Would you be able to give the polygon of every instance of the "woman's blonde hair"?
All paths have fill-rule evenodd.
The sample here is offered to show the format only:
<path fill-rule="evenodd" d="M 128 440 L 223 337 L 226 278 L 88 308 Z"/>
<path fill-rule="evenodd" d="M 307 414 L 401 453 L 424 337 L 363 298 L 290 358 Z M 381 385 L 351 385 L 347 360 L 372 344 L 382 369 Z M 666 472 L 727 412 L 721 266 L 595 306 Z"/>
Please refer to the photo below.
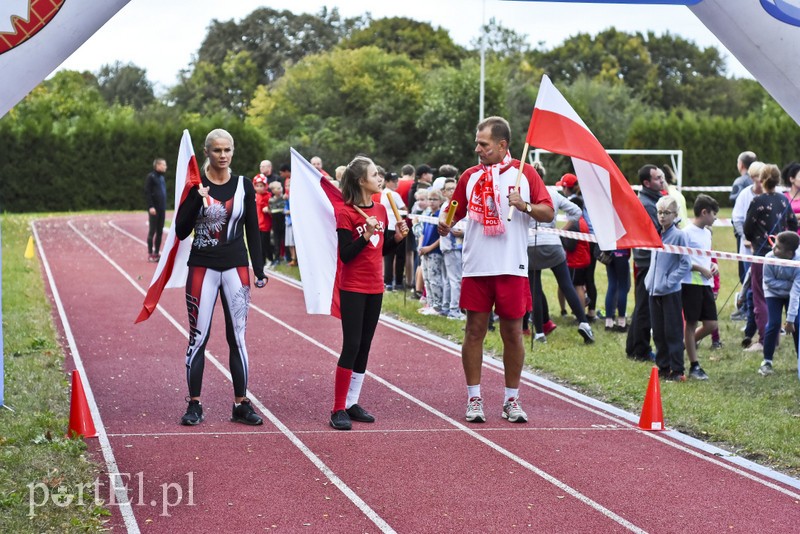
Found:
<path fill-rule="evenodd" d="M 772 192 L 779 185 L 781 178 L 780 169 L 774 164 L 765 164 L 761 170 L 761 179 L 763 188 L 768 191 Z"/>
<path fill-rule="evenodd" d="M 223 129 L 217 128 L 207 134 L 204 144 L 204 148 L 208 150 L 215 139 L 224 139 L 230 142 L 232 151 L 234 148 L 234 140 L 230 133 Z M 203 164 L 203 172 L 206 174 L 211 162 L 207 156 Z"/>

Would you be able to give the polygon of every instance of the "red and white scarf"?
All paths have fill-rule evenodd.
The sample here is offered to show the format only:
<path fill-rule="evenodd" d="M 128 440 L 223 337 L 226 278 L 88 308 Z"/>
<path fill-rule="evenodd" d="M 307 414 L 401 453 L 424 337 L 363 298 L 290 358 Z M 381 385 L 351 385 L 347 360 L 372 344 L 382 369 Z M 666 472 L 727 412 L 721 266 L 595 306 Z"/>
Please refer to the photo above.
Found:
<path fill-rule="evenodd" d="M 500 175 L 510 167 L 512 159 L 510 153 L 507 153 L 501 162 L 490 166 L 481 165 L 482 174 L 475 184 L 468 203 L 468 216 L 473 220 L 482 224 L 484 228 L 483 235 L 501 235 L 506 231 L 499 210 L 501 199 L 497 182 Z"/>

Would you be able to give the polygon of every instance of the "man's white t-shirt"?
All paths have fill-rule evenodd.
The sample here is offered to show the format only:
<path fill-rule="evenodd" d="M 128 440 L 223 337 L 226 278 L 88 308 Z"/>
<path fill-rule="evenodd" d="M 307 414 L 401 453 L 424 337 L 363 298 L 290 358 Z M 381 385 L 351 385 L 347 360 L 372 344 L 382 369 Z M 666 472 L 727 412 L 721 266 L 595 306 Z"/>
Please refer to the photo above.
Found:
<path fill-rule="evenodd" d="M 495 178 L 501 201 L 498 207 L 500 217 L 505 228 L 505 232 L 499 235 L 485 235 L 483 223 L 467 217 L 468 200 L 471 196 L 475 185 L 484 172 L 484 166 L 478 165 L 466 170 L 459 179 L 452 199 L 459 203 L 454 220 L 458 221 L 466 217 L 466 226 L 462 251 L 463 277 L 510 275 L 528 277 L 528 267 L 527 243 L 530 216 L 508 205 L 507 196 L 514 189 L 519 170 L 519 160 L 514 160 L 499 169 L 499 175 Z M 525 164 L 520 185 L 520 194 L 522 199 L 533 204 L 545 204 L 552 207 L 551 198 L 541 178 L 532 166 Z M 507 221 L 509 209 L 514 211 L 511 222 Z"/>

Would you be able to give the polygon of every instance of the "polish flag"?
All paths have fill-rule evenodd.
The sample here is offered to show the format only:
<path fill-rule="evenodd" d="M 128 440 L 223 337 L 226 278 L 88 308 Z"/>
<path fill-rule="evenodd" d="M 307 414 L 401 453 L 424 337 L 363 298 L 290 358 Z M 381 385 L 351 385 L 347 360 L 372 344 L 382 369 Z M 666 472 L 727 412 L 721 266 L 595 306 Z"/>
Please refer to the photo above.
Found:
<path fill-rule="evenodd" d="M 177 240 L 174 221 L 170 226 L 161 257 L 152 279 L 140 313 L 135 322 L 135 324 L 148 319 L 155 309 L 164 288 L 176 288 L 185 287 L 188 271 L 187 263 L 191 251 L 192 239 L 191 235 L 182 241 Z M 199 169 L 188 130 L 184 130 L 180 145 L 176 169 L 176 182 L 174 203 L 176 216 L 180 205 L 185 199 L 192 188 L 202 184 Z"/>
<path fill-rule="evenodd" d="M 571 157 L 594 232 L 601 250 L 612 250 L 639 247 L 662 247 L 661 240 L 653 224 L 649 224 L 650 218 L 631 186 L 603 147 L 546 75 L 542 79 L 526 140 L 529 145 Z"/>
<path fill-rule="evenodd" d="M 336 212 L 344 207 L 344 201 L 340 190 L 317 169 L 310 164 L 299 152 L 291 148 L 292 198 L 291 211 L 293 232 L 307 313 L 331 315 L 340 318 L 338 283 L 338 275 L 340 268 L 336 227 Z"/>

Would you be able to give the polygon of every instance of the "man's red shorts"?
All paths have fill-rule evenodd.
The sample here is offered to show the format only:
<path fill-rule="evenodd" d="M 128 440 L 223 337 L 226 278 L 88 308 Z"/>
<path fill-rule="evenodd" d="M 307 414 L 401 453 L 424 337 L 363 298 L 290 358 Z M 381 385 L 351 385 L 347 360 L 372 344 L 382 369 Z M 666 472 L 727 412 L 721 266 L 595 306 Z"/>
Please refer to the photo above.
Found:
<path fill-rule="evenodd" d="M 463 277 L 460 301 L 460 307 L 469 311 L 482 312 L 490 312 L 494 306 L 495 311 L 501 318 L 510 319 L 519 319 L 532 309 L 532 301 L 527 277 L 508 275 L 497 275 L 495 276 L 471 277 Z"/>

